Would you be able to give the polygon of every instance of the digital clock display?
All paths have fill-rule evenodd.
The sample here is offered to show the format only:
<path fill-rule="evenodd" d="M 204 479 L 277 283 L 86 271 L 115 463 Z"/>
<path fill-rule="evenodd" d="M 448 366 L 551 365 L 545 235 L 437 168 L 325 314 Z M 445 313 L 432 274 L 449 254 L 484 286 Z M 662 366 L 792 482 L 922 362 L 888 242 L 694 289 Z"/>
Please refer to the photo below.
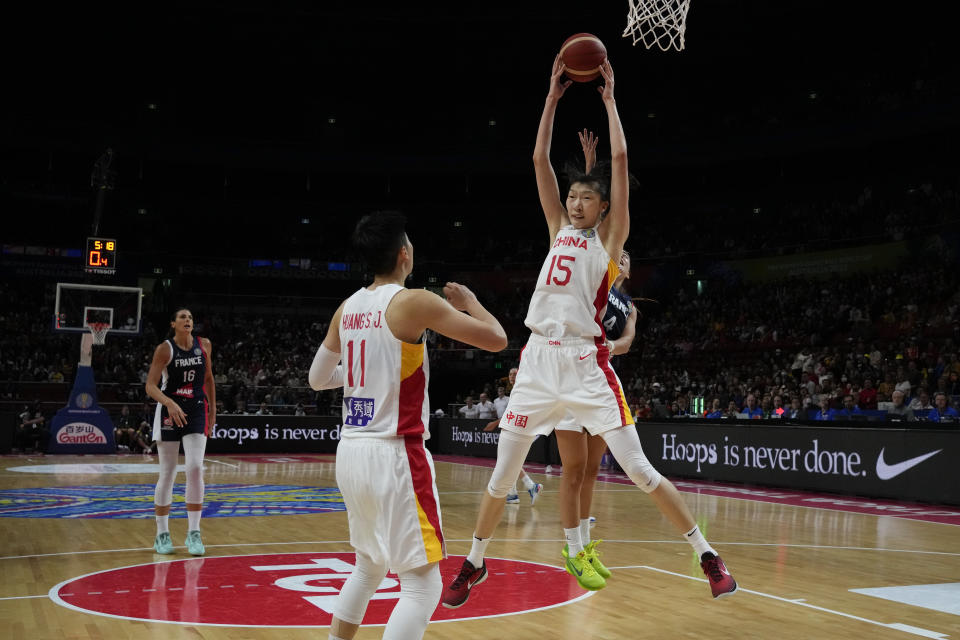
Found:
<path fill-rule="evenodd" d="M 117 243 L 115 239 L 92 237 L 88 237 L 87 241 L 85 255 L 85 270 L 88 272 L 106 274 L 113 274 L 116 270 L 116 263 Z"/>

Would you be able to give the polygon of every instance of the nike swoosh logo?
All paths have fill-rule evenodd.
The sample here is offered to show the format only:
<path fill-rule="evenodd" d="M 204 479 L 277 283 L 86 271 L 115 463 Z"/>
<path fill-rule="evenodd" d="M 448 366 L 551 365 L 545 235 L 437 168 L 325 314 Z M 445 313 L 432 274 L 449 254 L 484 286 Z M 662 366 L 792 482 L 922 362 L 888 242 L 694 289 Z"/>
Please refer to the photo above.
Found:
<path fill-rule="evenodd" d="M 887 480 L 895 477 L 942 451 L 942 448 L 889 466 L 884 459 L 884 449 L 882 448 L 877 460 L 876 468 L 877 477 L 883 480 Z"/>
<path fill-rule="evenodd" d="M 575 568 L 574 567 L 574 571 L 577 575 L 582 577 L 582 570 L 578 570 Z"/>
<path fill-rule="evenodd" d="M 588 355 L 581 356 L 579 357 L 580 361 L 582 361 L 590 357 L 590 354 L 586 354 Z"/>

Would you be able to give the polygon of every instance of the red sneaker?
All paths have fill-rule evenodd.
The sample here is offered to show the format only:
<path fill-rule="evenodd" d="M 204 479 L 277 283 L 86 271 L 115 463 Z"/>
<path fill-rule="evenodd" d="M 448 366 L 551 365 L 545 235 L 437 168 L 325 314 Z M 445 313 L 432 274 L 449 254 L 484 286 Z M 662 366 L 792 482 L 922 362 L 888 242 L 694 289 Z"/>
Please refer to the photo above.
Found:
<path fill-rule="evenodd" d="M 458 608 L 466 603 L 470 593 L 471 588 L 485 581 L 488 576 L 485 563 L 478 569 L 471 563 L 465 559 L 458 575 L 451 585 L 444 589 L 441 600 L 444 607 L 452 609 Z"/>
<path fill-rule="evenodd" d="M 716 598 L 732 595 L 737 589 L 737 583 L 728 571 L 721 558 L 717 555 L 707 552 L 702 555 L 701 562 L 701 567 L 704 573 L 708 578 L 714 599 Z"/>

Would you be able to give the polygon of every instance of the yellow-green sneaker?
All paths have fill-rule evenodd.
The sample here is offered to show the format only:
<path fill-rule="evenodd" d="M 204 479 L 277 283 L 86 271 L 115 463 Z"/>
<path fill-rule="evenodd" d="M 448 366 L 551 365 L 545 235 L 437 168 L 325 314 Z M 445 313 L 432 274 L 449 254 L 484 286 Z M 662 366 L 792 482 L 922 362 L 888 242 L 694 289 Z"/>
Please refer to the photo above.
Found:
<path fill-rule="evenodd" d="M 611 573 L 600 560 L 600 555 L 597 549 L 598 544 L 603 540 L 596 540 L 589 543 L 584 549 L 586 556 L 596 572 L 606 580 L 611 577 Z"/>
<path fill-rule="evenodd" d="M 565 566 L 566 571 L 575 577 L 580 585 L 585 589 L 595 591 L 603 588 L 606 584 L 605 579 L 596 572 L 586 555 L 585 551 L 581 551 L 574 557 L 569 556 L 568 548 L 566 545 L 560 554 L 566 559 Z"/>
<path fill-rule="evenodd" d="M 169 532 L 164 532 L 162 533 L 158 533 L 155 538 L 154 549 L 157 554 L 172 554 L 174 550 Z"/>
<path fill-rule="evenodd" d="M 202 541 L 201 535 L 199 530 L 191 530 L 187 532 L 186 545 L 189 553 L 195 556 L 202 556 L 205 552 L 205 548 Z"/>

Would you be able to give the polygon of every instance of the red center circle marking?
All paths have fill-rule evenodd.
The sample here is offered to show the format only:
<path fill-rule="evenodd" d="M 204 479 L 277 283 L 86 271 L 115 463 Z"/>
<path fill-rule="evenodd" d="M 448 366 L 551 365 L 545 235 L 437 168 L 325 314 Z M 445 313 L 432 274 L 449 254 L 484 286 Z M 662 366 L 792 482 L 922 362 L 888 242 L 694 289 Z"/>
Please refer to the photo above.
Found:
<path fill-rule="evenodd" d="M 268 627 L 314 627 L 331 625 L 333 603 L 354 565 L 354 553 L 302 552 L 184 559 L 115 568 L 70 579 L 50 588 L 49 597 L 60 605 L 87 613 L 134 620 L 199 625 Z M 562 606 L 593 594 L 582 589 L 563 569 L 532 562 L 487 558 L 488 580 L 473 592 L 467 604 L 455 611 L 438 606 L 431 621 L 462 620 L 515 614 Z M 364 625 L 385 625 L 401 591 L 396 576 L 391 573 L 384 579 L 367 608 Z M 458 573 L 464 556 L 453 556 L 439 563 L 445 585 Z"/>

